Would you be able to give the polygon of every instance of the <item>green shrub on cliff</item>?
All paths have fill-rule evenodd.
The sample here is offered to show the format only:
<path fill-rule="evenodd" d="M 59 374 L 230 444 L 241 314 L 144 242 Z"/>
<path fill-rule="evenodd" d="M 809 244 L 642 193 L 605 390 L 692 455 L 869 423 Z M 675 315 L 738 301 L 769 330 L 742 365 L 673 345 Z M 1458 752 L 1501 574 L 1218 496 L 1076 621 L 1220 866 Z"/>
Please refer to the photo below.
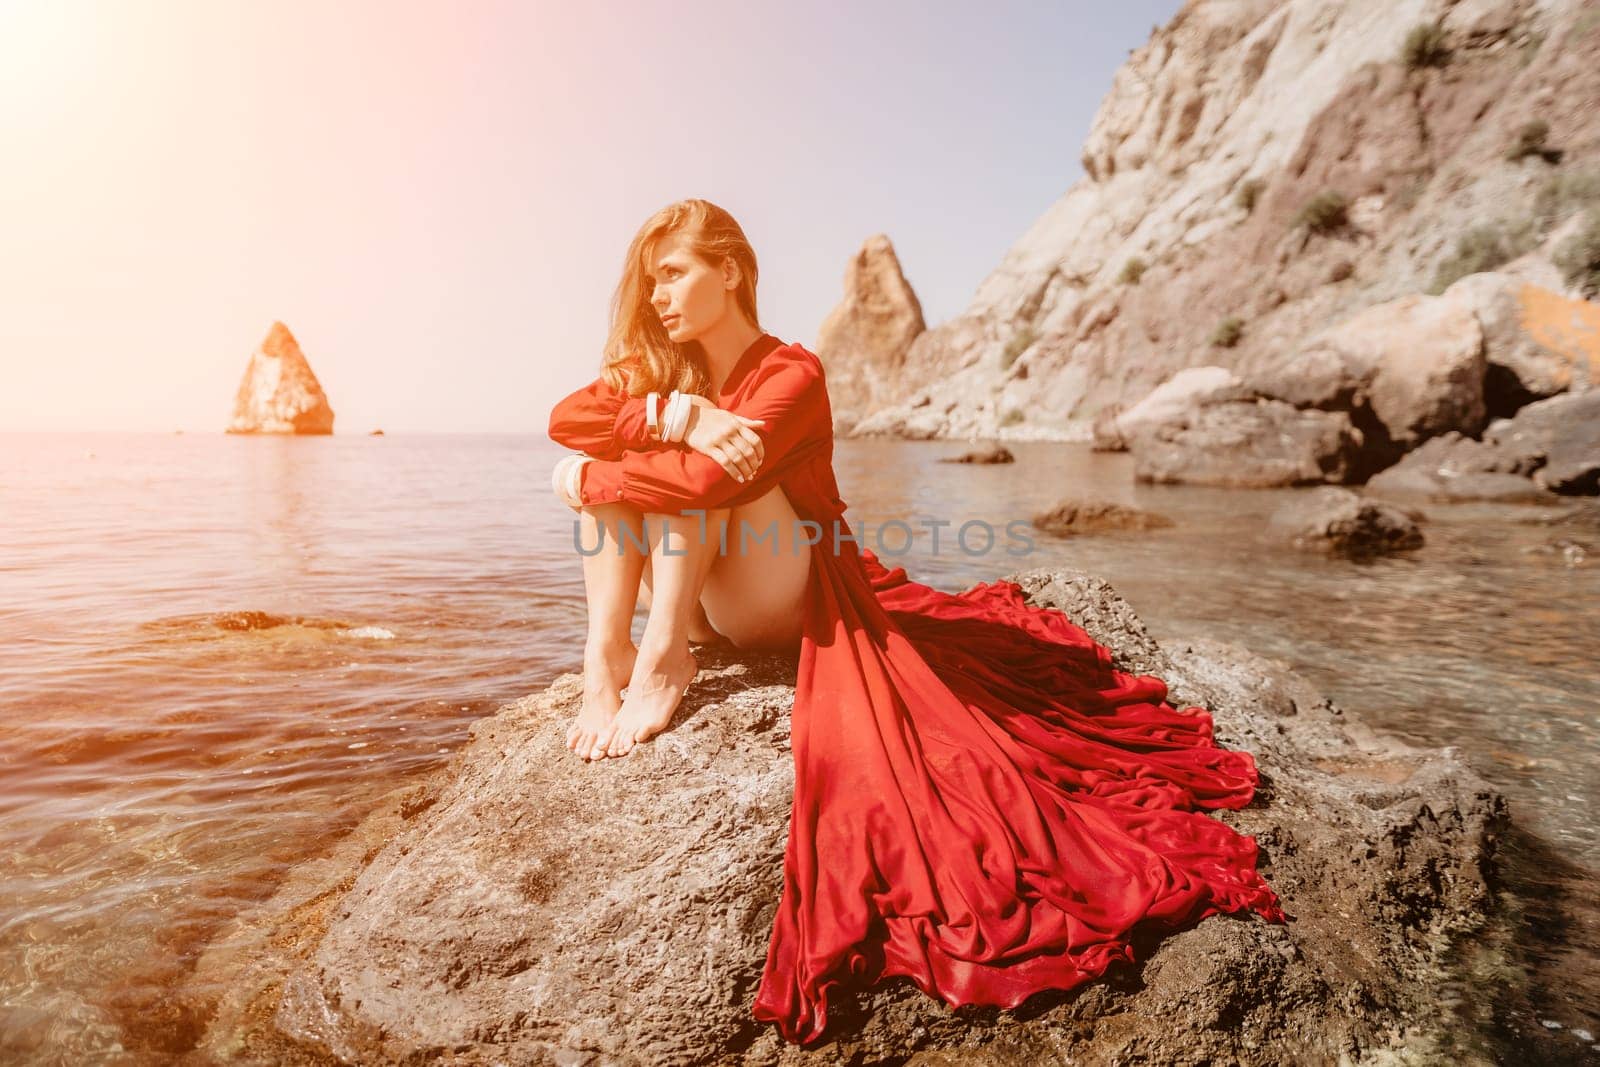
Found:
<path fill-rule="evenodd" d="M 1119 274 L 1117 279 L 1120 284 L 1130 284 L 1137 285 L 1148 266 L 1143 259 L 1138 257 L 1131 257 L 1124 265 Z"/>
<path fill-rule="evenodd" d="M 1304 226 L 1312 233 L 1325 234 L 1337 231 L 1348 223 L 1349 199 L 1342 193 L 1335 190 L 1325 190 L 1310 198 L 1300 209 L 1290 224 L 1294 227 Z"/>
<path fill-rule="evenodd" d="M 1567 282 L 1588 296 L 1600 293 L 1600 210 L 1590 210 L 1585 214 L 1582 228 L 1562 242 L 1555 250 L 1552 257 L 1557 267 L 1561 269 Z"/>
<path fill-rule="evenodd" d="M 1577 210 L 1600 209 L 1600 169 L 1566 171 L 1552 175 L 1543 183 L 1535 197 L 1533 208 L 1534 224 L 1546 232 Z"/>
<path fill-rule="evenodd" d="M 1415 70 L 1430 66 L 1441 67 L 1448 62 L 1449 52 L 1446 46 L 1446 32 L 1440 23 L 1424 23 L 1413 26 L 1404 40 L 1401 51 L 1401 61 L 1408 69 Z"/>
<path fill-rule="evenodd" d="M 1537 242 L 1537 236 L 1529 222 L 1513 224 L 1498 222 L 1475 227 L 1459 237 L 1452 253 L 1438 265 L 1428 292 L 1436 296 L 1457 280 L 1471 274 L 1492 270 L 1530 250 Z"/>
<path fill-rule="evenodd" d="M 1244 322 L 1236 317 L 1228 317 L 1221 321 L 1214 330 L 1210 338 L 1210 345 L 1228 348 L 1234 347 L 1242 337 L 1244 330 Z"/>

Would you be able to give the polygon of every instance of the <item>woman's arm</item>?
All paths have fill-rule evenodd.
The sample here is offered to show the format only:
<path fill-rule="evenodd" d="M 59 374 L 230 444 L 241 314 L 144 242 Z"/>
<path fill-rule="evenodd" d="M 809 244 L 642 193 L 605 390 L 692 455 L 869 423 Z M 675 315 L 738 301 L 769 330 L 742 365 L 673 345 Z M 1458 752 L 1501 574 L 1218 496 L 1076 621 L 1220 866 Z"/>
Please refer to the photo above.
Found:
<path fill-rule="evenodd" d="M 608 386 L 602 378 L 570 394 L 555 405 L 550 415 L 548 435 L 557 444 L 601 459 L 616 460 L 626 451 L 676 447 L 650 437 L 646 423 L 646 398 L 629 396 Z M 658 410 L 666 403 L 663 397 L 658 400 Z"/>
<path fill-rule="evenodd" d="M 827 440 L 832 432 L 822 367 L 816 357 L 800 348 L 775 350 L 754 372 L 757 376 L 752 390 L 729 411 L 765 422 L 756 431 L 763 439 L 765 455 L 762 466 L 751 481 L 739 482 L 717 460 L 696 451 L 677 449 L 626 452 L 618 459 L 599 459 L 583 466 L 580 493 L 584 505 L 624 500 L 646 511 L 670 512 L 688 508 L 717 508 L 737 496 L 757 497 L 778 480 L 796 463 L 811 454 L 806 445 Z"/>

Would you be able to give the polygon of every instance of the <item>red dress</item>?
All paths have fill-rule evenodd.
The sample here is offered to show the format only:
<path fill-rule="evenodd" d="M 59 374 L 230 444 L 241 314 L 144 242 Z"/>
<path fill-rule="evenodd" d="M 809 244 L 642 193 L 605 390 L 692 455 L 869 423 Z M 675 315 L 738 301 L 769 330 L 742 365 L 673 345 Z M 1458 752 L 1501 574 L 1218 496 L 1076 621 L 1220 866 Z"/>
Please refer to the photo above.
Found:
<path fill-rule="evenodd" d="M 901 974 L 946 1003 L 1014 1007 L 1035 992 L 1085 984 L 1118 959 L 1133 961 L 1129 933 L 1143 920 L 1169 930 L 1217 913 L 1252 911 L 1273 922 L 1287 921 L 1275 895 L 1256 870 L 1257 843 L 1201 811 L 1247 805 L 1259 780 L 1251 754 L 1215 747 L 1209 712 L 1171 706 L 1162 680 L 1115 670 L 1108 650 L 1058 611 L 1026 604 L 1020 586 L 1002 579 L 951 595 L 918 583 L 852 541 L 832 469 L 832 419 L 821 362 L 808 350 L 764 333 L 739 359 L 716 399 L 718 407 L 764 420 L 764 464 L 752 482 L 739 484 L 708 456 L 646 437 L 643 398 L 628 398 L 597 381 L 560 402 L 551 414 L 550 438 L 600 459 L 585 466 L 581 495 L 585 503 L 623 499 L 649 512 L 737 505 L 780 483 L 799 518 L 821 524 L 813 552 L 791 726 L 795 781 L 781 897 L 753 1013 L 794 1042 L 811 1042 L 825 1029 L 830 990 Z"/>

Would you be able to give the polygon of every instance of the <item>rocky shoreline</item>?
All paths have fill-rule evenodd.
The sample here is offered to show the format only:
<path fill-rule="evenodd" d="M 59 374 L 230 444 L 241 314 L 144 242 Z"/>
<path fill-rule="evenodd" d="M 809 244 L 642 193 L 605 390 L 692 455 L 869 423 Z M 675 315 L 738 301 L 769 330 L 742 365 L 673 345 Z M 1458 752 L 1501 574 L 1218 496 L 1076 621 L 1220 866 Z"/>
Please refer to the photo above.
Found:
<path fill-rule="evenodd" d="M 809 1050 L 789 1046 L 748 1016 L 777 900 L 792 784 L 788 729 L 795 661 L 705 648 L 701 675 L 672 729 L 625 759 L 589 767 L 561 746 L 582 682 L 574 673 L 474 724 L 470 743 L 428 780 L 396 791 L 325 855 L 297 867 L 274 895 L 210 947 L 194 973 L 210 1019 L 192 1062 L 269 1063 L 906 1063 L 1237 1062 L 1241 1064 L 1496 1061 L 1494 1017 L 1529 1015 L 1517 926 L 1497 882 L 1497 850 L 1515 830 L 1506 801 L 1466 765 L 1455 748 L 1418 749 L 1378 735 L 1280 664 L 1213 641 L 1160 647 L 1107 583 L 1080 572 L 1038 570 L 1012 574 L 1033 602 L 1062 610 L 1117 653 L 1117 667 L 1166 679 L 1173 702 L 1211 710 L 1219 744 L 1254 752 L 1263 781 L 1251 806 L 1215 815 L 1259 842 L 1264 872 L 1292 918 L 1287 928 L 1220 915 L 1176 933 L 1151 932 L 1135 947 L 1140 962 L 1067 994 L 1041 993 L 1015 1012 L 947 1007 L 897 979 L 839 1005 L 827 1039 Z M 1517 1033 L 1524 1055 L 1577 1049 L 1570 1034 Z"/>

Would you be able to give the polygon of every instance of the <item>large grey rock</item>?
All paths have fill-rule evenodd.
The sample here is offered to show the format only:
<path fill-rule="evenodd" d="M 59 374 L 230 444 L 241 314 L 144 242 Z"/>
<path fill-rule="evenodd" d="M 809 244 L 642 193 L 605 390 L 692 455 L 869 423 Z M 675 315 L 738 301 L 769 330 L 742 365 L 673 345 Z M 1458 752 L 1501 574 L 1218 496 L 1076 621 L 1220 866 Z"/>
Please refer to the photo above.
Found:
<path fill-rule="evenodd" d="M 1575 394 L 1564 394 L 1527 405 L 1511 418 L 1494 421 L 1479 441 L 1453 432 L 1431 440 L 1406 455 L 1399 463 L 1375 475 L 1367 484 L 1370 492 L 1392 496 L 1422 496 L 1440 500 L 1492 499 L 1506 501 L 1555 502 L 1555 494 L 1593 496 L 1600 492 L 1600 390 Z"/>
<path fill-rule="evenodd" d="M 1466 276 L 1449 287 L 1443 296 L 1471 309 L 1482 327 L 1489 370 L 1488 388 L 1502 395 L 1490 398 L 1492 409 L 1496 399 L 1511 407 L 1568 391 L 1584 391 L 1600 380 L 1600 305 L 1570 298 L 1502 273 L 1484 272 Z"/>
<path fill-rule="evenodd" d="M 1322 333 L 1291 359 L 1266 363 L 1246 375 L 1259 392 L 1305 407 L 1358 412 L 1366 409 L 1383 427 L 1388 440 L 1405 449 L 1448 430 L 1477 434 L 1486 418 L 1483 390 L 1486 367 L 1483 332 L 1475 315 L 1461 301 L 1414 295 L 1366 309 Z"/>
<path fill-rule="evenodd" d="M 1496 421 L 1484 434 L 1485 442 L 1515 464 L 1518 473 L 1528 473 L 1538 486 L 1566 495 L 1594 495 L 1600 492 L 1600 390 L 1552 397 L 1521 408 L 1512 419 Z"/>
<path fill-rule="evenodd" d="M 1130 448 L 1135 459 L 1135 479 L 1144 482 L 1197 484 L 1230 487 L 1266 487 L 1354 481 L 1363 438 L 1346 413 L 1299 409 L 1279 399 L 1257 399 L 1208 405 L 1193 410 L 1186 418 L 1150 427 L 1133 439 Z"/>
<path fill-rule="evenodd" d="M 1118 668 L 1165 678 L 1172 700 L 1212 711 L 1218 743 L 1254 752 L 1263 779 L 1254 804 L 1214 816 L 1257 839 L 1266 873 L 1293 920 L 1288 927 L 1222 917 L 1138 943 L 1140 962 L 1070 994 L 1044 993 L 1013 1013 L 975 1007 L 953 1011 L 899 980 L 838 1001 L 830 1034 L 817 1051 L 795 1050 L 748 1016 L 778 896 L 792 784 L 789 727 L 794 661 L 783 657 L 719 658 L 710 655 L 673 727 L 625 759 L 589 766 L 563 749 L 564 728 L 580 703 L 581 678 L 574 674 L 474 725 L 471 743 L 425 785 L 399 792 L 324 860 L 294 871 L 277 897 L 246 917 L 198 963 L 196 982 L 223 991 L 198 1052 L 231 1062 L 610 1064 L 994 1063 L 1225 1062 L 1251 1065 L 1428 1056 L 1459 1023 L 1447 1016 L 1455 950 L 1493 927 L 1488 869 L 1507 806 L 1451 749 L 1416 749 L 1376 736 L 1279 663 L 1210 641 L 1162 648 L 1103 580 L 1075 572 L 1036 570 L 1013 575 L 1032 602 L 1065 611 L 1115 652 Z"/>
<path fill-rule="evenodd" d="M 332 434 L 334 414 L 318 380 L 292 334 L 283 323 L 275 321 L 260 346 L 252 353 L 235 399 L 234 411 L 226 432 L 240 434 Z"/>
<path fill-rule="evenodd" d="M 1228 400 L 1244 400 L 1253 398 L 1254 394 L 1230 369 L 1217 366 L 1184 368 L 1126 410 L 1109 407 L 1095 423 L 1093 445 L 1095 451 L 1118 451 L 1126 449 L 1131 438 L 1159 424 L 1187 419 L 1195 408 Z"/>

